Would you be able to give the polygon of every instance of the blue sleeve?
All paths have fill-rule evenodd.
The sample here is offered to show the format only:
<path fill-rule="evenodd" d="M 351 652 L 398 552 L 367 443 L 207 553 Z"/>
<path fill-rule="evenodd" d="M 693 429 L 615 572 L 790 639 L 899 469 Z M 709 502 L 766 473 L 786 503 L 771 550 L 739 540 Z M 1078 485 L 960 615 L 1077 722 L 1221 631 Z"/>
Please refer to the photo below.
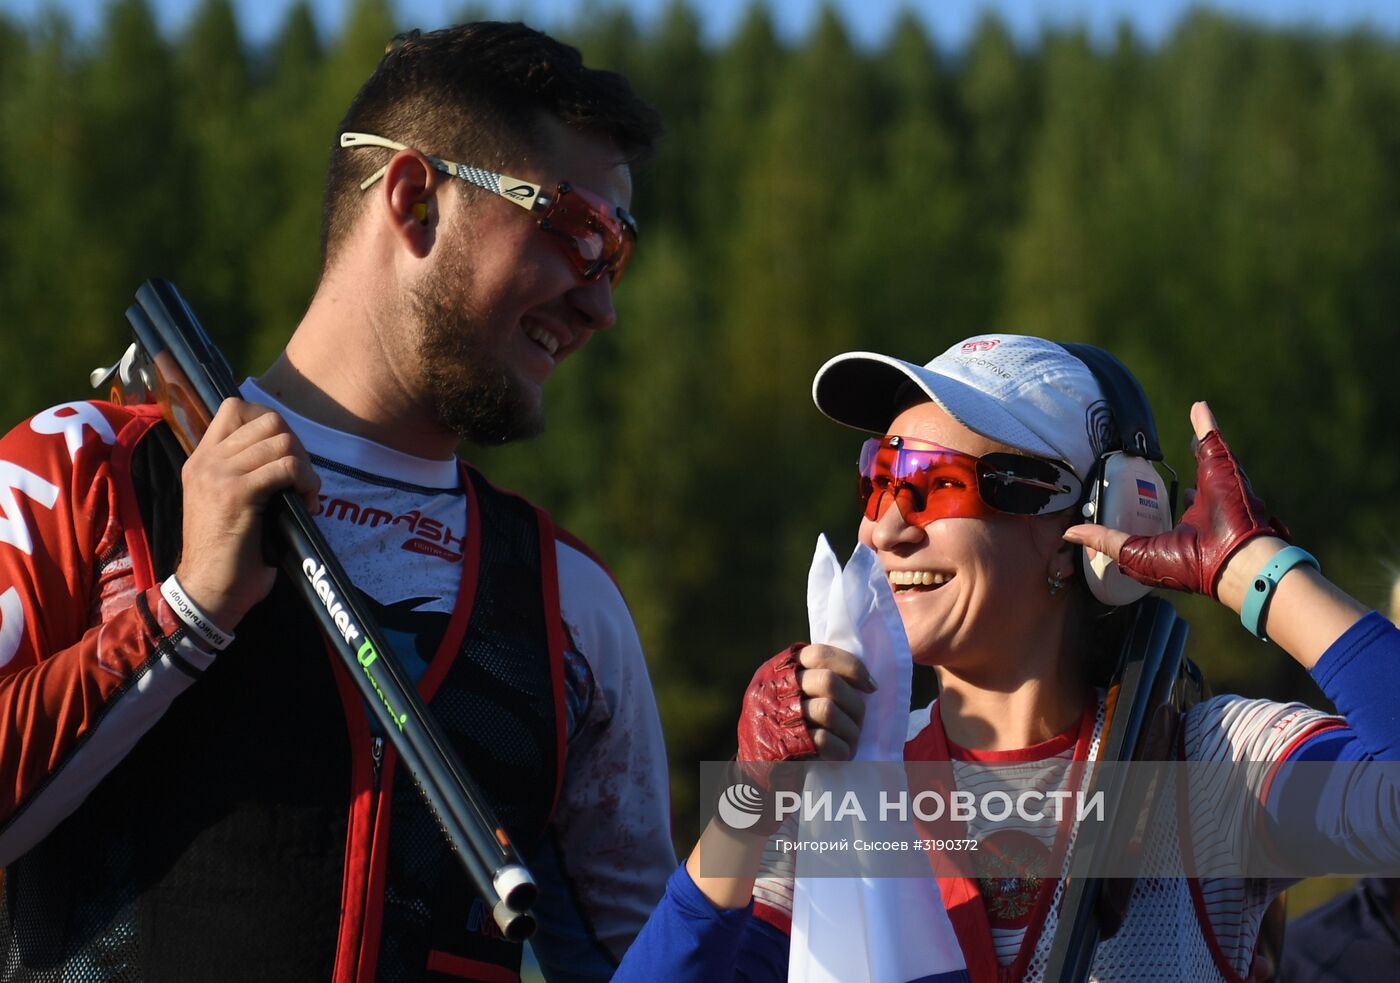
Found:
<path fill-rule="evenodd" d="M 735 978 L 736 983 L 781 983 L 788 979 L 790 943 L 789 935 L 761 918 L 750 918 L 737 956 Z"/>
<path fill-rule="evenodd" d="M 1377 612 L 1371 612 L 1350 628 L 1330 646 L 1312 670 L 1312 676 L 1348 723 L 1347 728 L 1325 731 L 1305 741 L 1288 757 L 1292 761 L 1400 761 L 1400 701 L 1396 701 L 1396 673 L 1400 668 L 1400 629 Z"/>
<path fill-rule="evenodd" d="M 1400 812 L 1400 767 L 1389 762 L 1400 762 L 1400 705 L 1395 698 L 1395 674 L 1400 665 L 1400 629 L 1374 611 L 1359 621 L 1332 644 L 1312 670 L 1313 677 L 1348 723 L 1346 727 L 1325 730 L 1303 741 L 1279 767 L 1265 803 L 1273 843 L 1282 856 L 1306 857 L 1322 871 L 1364 873 L 1394 869 L 1400 862 L 1400 830 L 1394 819 Z M 1309 768 L 1309 762 L 1357 763 L 1347 767 L 1325 769 Z"/>
<path fill-rule="evenodd" d="M 719 909 L 697 888 L 682 862 L 669 879 L 661 901 L 626 954 L 613 979 L 614 983 L 724 983 L 731 980 L 747 983 L 780 983 L 787 978 L 787 939 L 773 927 L 751 917 L 752 903 L 743 909 Z"/>

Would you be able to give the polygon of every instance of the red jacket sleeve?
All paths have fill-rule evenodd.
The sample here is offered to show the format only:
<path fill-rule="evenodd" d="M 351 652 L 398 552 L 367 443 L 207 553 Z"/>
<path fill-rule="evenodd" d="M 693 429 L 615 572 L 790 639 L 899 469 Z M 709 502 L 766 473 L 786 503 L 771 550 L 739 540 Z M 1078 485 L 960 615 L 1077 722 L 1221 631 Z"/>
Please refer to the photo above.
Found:
<path fill-rule="evenodd" d="M 66 404 L 41 412 L 0 439 L 0 862 L 9 863 L 73 810 L 206 664 L 153 584 L 136 582 L 129 539 L 135 509 L 128 478 L 117 462 L 154 421 L 152 414 L 95 402 Z"/>

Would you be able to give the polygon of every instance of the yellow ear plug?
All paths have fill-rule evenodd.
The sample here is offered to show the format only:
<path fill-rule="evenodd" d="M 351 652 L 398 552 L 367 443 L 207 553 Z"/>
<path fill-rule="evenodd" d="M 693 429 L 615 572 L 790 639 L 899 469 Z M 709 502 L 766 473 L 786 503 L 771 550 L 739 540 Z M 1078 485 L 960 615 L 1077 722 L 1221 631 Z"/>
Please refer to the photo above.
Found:
<path fill-rule="evenodd" d="M 427 224 L 428 208 L 425 203 L 419 202 L 412 205 L 412 212 L 419 222 L 426 225 Z"/>

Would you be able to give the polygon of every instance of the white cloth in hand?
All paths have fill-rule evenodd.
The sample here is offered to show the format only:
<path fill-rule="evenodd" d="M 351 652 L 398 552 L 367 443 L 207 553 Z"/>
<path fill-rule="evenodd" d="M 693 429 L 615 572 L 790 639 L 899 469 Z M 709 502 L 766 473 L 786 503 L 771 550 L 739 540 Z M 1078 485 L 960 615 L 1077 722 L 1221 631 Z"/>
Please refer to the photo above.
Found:
<path fill-rule="evenodd" d="M 801 854 L 795 883 L 789 967 L 789 983 L 949 983 L 966 979 L 965 964 L 933 875 L 918 878 L 802 877 Z M 897 762 L 903 760 L 912 684 L 912 661 L 905 633 L 888 580 L 874 551 L 859 544 L 843 570 L 824 535 L 818 541 L 807 585 L 811 641 L 844 649 L 862 659 L 876 682 L 877 692 L 866 696 L 866 712 L 854 759 L 858 762 Z M 819 775 L 809 776 L 807 792 L 821 793 Z M 839 803 L 843 789 L 831 789 Z M 903 790 L 890 788 L 891 796 Z"/>

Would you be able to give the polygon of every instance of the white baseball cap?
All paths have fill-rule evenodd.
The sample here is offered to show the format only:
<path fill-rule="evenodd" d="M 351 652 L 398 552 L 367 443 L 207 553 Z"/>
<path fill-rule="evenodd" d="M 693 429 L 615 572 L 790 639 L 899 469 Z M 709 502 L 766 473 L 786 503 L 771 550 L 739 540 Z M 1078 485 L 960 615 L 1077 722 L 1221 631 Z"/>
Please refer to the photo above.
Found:
<path fill-rule="evenodd" d="M 833 357 L 818 370 L 813 383 L 813 399 L 819 409 L 834 421 L 865 431 L 883 434 L 895 415 L 895 399 L 904 381 L 913 382 L 950 416 L 977 433 L 1035 456 L 1061 461 L 1083 480 L 1111 440 L 1112 420 L 1103 392 L 1088 366 L 1059 345 L 1040 338 L 1008 334 L 988 334 L 965 339 L 922 366 L 890 356 L 868 352 L 850 352 Z"/>

